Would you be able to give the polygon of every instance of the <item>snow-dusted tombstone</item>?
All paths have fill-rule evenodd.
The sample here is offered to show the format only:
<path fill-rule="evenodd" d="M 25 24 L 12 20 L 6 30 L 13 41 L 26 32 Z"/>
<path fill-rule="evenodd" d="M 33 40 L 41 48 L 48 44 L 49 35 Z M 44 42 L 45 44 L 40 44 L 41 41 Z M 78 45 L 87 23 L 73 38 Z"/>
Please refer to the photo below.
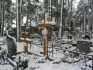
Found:
<path fill-rule="evenodd" d="M 7 38 L 7 46 L 8 50 L 8 54 L 11 58 L 13 55 L 16 55 L 16 42 L 15 38 L 8 35 Z"/>
<path fill-rule="evenodd" d="M 80 40 L 82 41 L 77 41 L 77 48 L 81 51 L 87 54 L 88 53 L 90 53 L 90 42 L 85 40 Z"/>

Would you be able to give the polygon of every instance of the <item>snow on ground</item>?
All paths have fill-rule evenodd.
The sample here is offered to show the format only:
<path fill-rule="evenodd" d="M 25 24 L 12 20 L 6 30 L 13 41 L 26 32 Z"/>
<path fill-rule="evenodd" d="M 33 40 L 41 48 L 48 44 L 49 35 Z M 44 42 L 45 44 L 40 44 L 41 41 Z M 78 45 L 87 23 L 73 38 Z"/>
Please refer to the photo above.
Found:
<path fill-rule="evenodd" d="M 13 70 L 14 68 L 10 65 L 0 65 L 0 70 Z"/>
<path fill-rule="evenodd" d="M 39 70 L 83 70 L 81 69 L 84 64 L 84 60 L 83 60 L 79 62 L 74 63 L 72 62 L 73 63 L 68 63 L 62 62 L 62 59 L 64 56 L 63 52 L 61 50 L 57 50 L 59 51 L 56 50 L 60 48 L 54 49 L 53 48 L 54 54 L 53 52 L 53 58 L 51 53 L 49 53 L 49 57 L 55 60 L 51 61 L 47 60 L 45 60 L 42 54 L 39 53 L 42 52 L 43 52 L 43 46 L 38 45 L 34 44 L 31 44 L 31 48 L 29 44 L 29 48 L 28 46 L 29 50 L 27 50 L 38 55 L 39 55 L 41 56 L 37 56 L 32 54 L 33 55 L 28 55 L 29 59 L 29 64 L 27 65 L 29 65 L 27 69 L 24 70 L 32 70 L 30 69 Z M 73 51 L 75 48 L 76 47 L 73 47 L 69 49 L 69 50 Z M 65 48 L 65 46 L 68 47 L 70 46 L 67 44 L 63 45 Z M 49 52 L 50 51 L 53 49 L 51 48 L 49 48 Z M 87 63 L 90 64 L 93 62 L 91 61 L 89 62 Z M 87 68 L 87 70 L 91 70 L 91 68 Z M 38 43 L 37 39 L 36 42 L 34 39 L 34 42 Z M 23 43 L 19 44 L 23 47 L 21 44 Z"/>
<path fill-rule="evenodd" d="M 38 55 L 30 54 L 32 55 L 28 54 L 25 56 L 29 59 L 28 66 L 26 69 L 23 70 L 83 70 L 81 69 L 84 64 L 84 60 L 81 60 L 78 62 L 73 63 L 72 61 L 72 63 L 62 62 L 62 58 L 64 57 L 63 51 L 61 49 L 60 51 L 58 47 L 58 51 L 57 49 L 53 49 L 54 50 L 53 54 L 53 58 L 52 55 L 51 51 L 49 54 L 49 56 L 50 58 L 54 60 L 52 61 L 48 60 L 44 60 L 46 59 L 42 56 L 44 55 L 39 53 L 42 52 L 43 52 L 43 46 L 34 44 L 33 45 L 32 43 L 30 48 L 30 43 L 28 46 L 28 50 L 29 52 L 37 54 Z M 24 50 L 24 43 L 20 42 L 17 42 L 17 52 L 25 51 Z M 7 65 L 0 65 L 0 70 L 11 70 L 14 68 L 9 64 Z M 2 43 L 0 46 L 5 49 L 7 49 L 7 45 L 6 44 L 2 45 Z M 1 38 L 3 37 L 0 37 L 0 42 L 5 41 L 5 37 Z M 91 65 L 92 63 L 92 61 L 88 61 L 87 64 L 87 65 Z M 92 70 L 92 68 L 87 67 L 86 70 Z M 66 47 L 65 46 L 67 47 L 69 45 L 66 44 L 62 46 Z M 50 48 L 49 47 L 49 51 L 53 50 Z M 71 48 L 72 52 L 74 48 Z M 36 56 L 39 55 L 41 56 Z"/>

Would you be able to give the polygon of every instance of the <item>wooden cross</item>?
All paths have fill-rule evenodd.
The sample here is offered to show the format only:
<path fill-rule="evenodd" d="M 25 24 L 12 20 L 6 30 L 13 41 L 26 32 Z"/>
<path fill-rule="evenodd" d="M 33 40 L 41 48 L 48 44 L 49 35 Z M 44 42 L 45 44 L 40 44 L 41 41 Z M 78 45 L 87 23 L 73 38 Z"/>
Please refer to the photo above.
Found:
<path fill-rule="evenodd" d="M 47 33 L 45 36 L 45 38 L 43 38 L 44 42 L 44 53 L 45 59 L 48 59 L 48 30 Z M 46 23 L 42 23 L 37 25 L 38 27 L 42 27 L 47 29 L 52 27 L 52 24 Z"/>

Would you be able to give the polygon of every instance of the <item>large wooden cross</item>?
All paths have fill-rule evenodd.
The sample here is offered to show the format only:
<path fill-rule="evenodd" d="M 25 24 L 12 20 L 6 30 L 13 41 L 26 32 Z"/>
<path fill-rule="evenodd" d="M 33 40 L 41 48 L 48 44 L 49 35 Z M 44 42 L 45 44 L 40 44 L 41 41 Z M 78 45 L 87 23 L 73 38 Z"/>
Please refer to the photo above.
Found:
<path fill-rule="evenodd" d="M 48 29 L 47 32 L 47 33 L 43 39 L 44 43 L 43 46 L 44 44 L 44 53 L 45 59 L 48 59 Z M 38 27 L 42 27 L 47 29 L 53 27 L 52 26 L 52 24 L 46 23 L 42 23 L 37 25 Z"/>

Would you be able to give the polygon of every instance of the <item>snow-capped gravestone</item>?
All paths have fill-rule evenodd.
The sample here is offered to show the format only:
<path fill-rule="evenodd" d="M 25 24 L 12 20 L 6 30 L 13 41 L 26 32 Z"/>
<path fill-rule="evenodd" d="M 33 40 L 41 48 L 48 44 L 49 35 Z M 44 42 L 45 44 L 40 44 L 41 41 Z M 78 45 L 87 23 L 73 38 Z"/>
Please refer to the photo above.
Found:
<path fill-rule="evenodd" d="M 9 34 L 7 37 L 7 46 L 8 50 L 8 54 L 11 58 L 13 55 L 16 55 L 16 39 L 15 38 L 10 36 Z"/>

